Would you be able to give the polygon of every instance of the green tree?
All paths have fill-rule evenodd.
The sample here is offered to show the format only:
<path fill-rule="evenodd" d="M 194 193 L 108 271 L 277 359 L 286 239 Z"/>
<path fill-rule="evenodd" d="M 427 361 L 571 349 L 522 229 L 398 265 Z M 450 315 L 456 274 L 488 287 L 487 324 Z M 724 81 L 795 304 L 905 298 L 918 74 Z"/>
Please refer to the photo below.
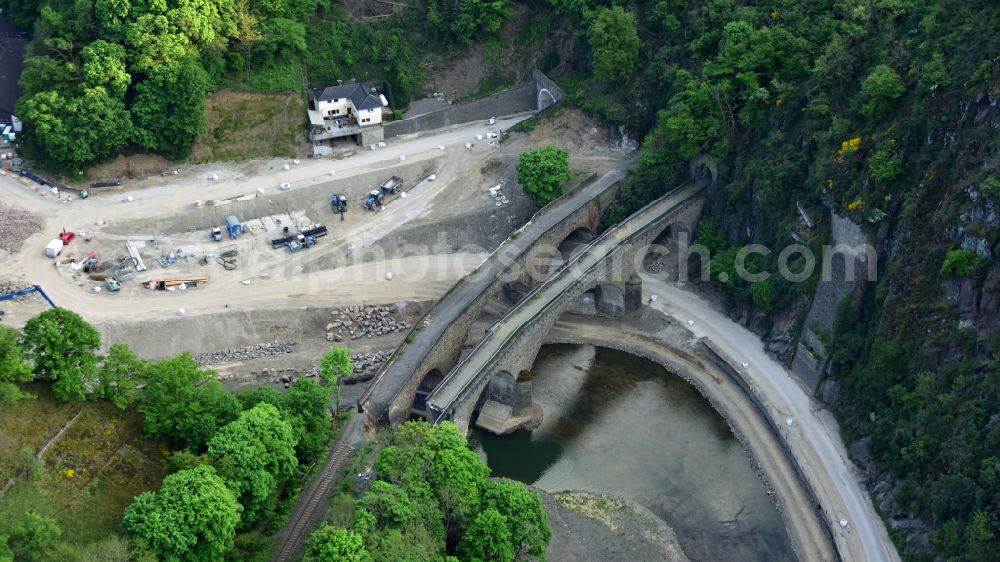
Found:
<path fill-rule="evenodd" d="M 8 538 L 6 535 L 0 534 L 0 562 L 13 562 L 13 558 L 14 554 L 8 544 Z"/>
<path fill-rule="evenodd" d="M 94 0 L 94 7 L 95 17 L 102 30 L 104 35 L 117 41 L 119 41 L 124 38 L 124 33 L 129 16 L 133 13 L 132 0 Z"/>
<path fill-rule="evenodd" d="M 22 398 L 31 396 L 20 389 L 18 383 L 27 382 L 33 379 L 31 367 L 24 362 L 21 349 L 18 343 L 18 332 L 11 328 L 0 325 L 0 404 L 10 403 Z"/>
<path fill-rule="evenodd" d="M 94 378 L 97 361 L 96 351 L 101 345 L 99 333 L 76 313 L 62 308 L 54 308 L 43 312 L 28 321 L 24 326 L 22 338 L 23 349 L 27 358 L 33 363 L 35 375 L 39 378 L 53 381 L 53 391 L 60 399 L 83 401 L 87 394 L 87 383 Z"/>
<path fill-rule="evenodd" d="M 538 205 L 542 206 L 562 195 L 564 186 L 571 178 L 568 162 L 569 154 L 565 150 L 552 146 L 548 146 L 526 151 L 521 154 L 517 170 L 518 180 L 521 184 L 525 194 Z"/>
<path fill-rule="evenodd" d="M 892 153 L 891 148 L 880 148 L 869 160 L 869 166 L 872 178 L 878 185 L 886 185 L 891 183 L 903 175 L 904 171 L 902 161 Z"/>
<path fill-rule="evenodd" d="M 161 65 L 145 80 L 136 87 L 136 97 L 131 106 L 135 124 L 135 142 L 147 150 L 163 152 L 172 157 L 183 158 L 189 154 L 194 140 L 208 129 L 205 119 L 205 98 L 211 88 L 208 75 L 197 59 L 189 57 L 168 65 Z"/>
<path fill-rule="evenodd" d="M 122 98 L 131 82 L 131 77 L 127 71 L 125 62 L 126 58 L 125 49 L 120 45 L 102 40 L 97 40 L 83 49 L 81 54 L 84 62 L 82 71 L 85 82 L 88 87 L 104 86 L 111 97 Z"/>
<path fill-rule="evenodd" d="M 641 45 L 637 32 L 635 15 L 619 6 L 615 6 L 608 8 L 600 8 L 593 13 L 587 32 L 587 38 L 594 57 L 594 75 L 600 81 L 609 83 L 618 80 L 627 80 L 634 72 Z"/>
<path fill-rule="evenodd" d="M 110 347 L 107 354 L 100 363 L 97 374 L 99 383 L 94 392 L 100 397 L 114 403 L 117 407 L 124 409 L 139 400 L 141 396 L 138 385 L 143 376 L 147 363 L 136 355 L 126 344 L 118 343 Z"/>
<path fill-rule="evenodd" d="M 545 562 L 545 552 L 551 538 L 551 533 L 546 512 L 537 493 L 531 491 L 521 484 L 507 480 L 500 480 L 487 486 L 484 493 L 484 505 L 494 509 L 506 519 L 516 560 L 530 557 L 540 562 Z"/>
<path fill-rule="evenodd" d="M 336 402 L 336 411 L 339 412 L 340 404 L 340 390 L 338 384 L 340 379 L 351 374 L 353 370 L 349 349 L 343 347 L 333 347 L 326 353 L 321 361 L 320 370 L 320 374 L 329 384 Z"/>
<path fill-rule="evenodd" d="M 472 522 L 458 546 L 458 552 L 464 559 L 501 562 L 513 562 L 515 555 L 515 550 L 509 529 L 507 518 L 502 515 L 494 508 L 488 508 L 479 513 Z"/>
<path fill-rule="evenodd" d="M 129 114 L 122 100 L 111 97 L 103 86 L 84 89 L 68 97 L 56 91 L 39 92 L 18 102 L 19 112 L 25 123 L 30 142 L 55 162 L 63 166 L 79 166 L 109 157 L 127 144 L 132 128 Z"/>
<path fill-rule="evenodd" d="M 866 102 L 861 109 L 861 113 L 870 120 L 876 121 L 882 118 L 893 108 L 894 104 L 905 92 L 905 87 L 898 73 L 888 65 L 877 65 L 863 82 L 861 92 Z"/>
<path fill-rule="evenodd" d="M 64 94 L 69 93 L 75 90 L 81 80 L 81 69 L 71 62 L 64 61 L 48 56 L 37 55 L 25 57 L 25 65 L 19 81 L 27 96 L 44 91 L 55 91 Z"/>
<path fill-rule="evenodd" d="M 243 510 L 227 486 L 211 466 L 202 465 L 192 469 L 181 471 L 166 477 L 159 492 L 146 492 L 136 497 L 123 514 L 122 526 L 129 535 L 139 540 L 149 548 L 162 560 L 220 560 L 231 545 Z"/>
<path fill-rule="evenodd" d="M 143 427 L 147 434 L 166 438 L 174 447 L 190 449 L 195 452 L 202 450 L 217 430 L 238 417 L 240 410 L 239 401 L 221 386 L 214 371 L 201 369 L 189 354 L 185 353 L 177 357 L 150 364 L 145 370 L 145 399 L 138 408 L 143 415 Z"/>
<path fill-rule="evenodd" d="M 244 508 L 242 524 L 245 528 L 259 521 L 275 500 L 279 486 L 294 475 L 297 467 L 295 452 L 295 441 L 291 426 L 274 406 L 262 403 L 243 413 L 235 420 L 217 432 L 208 445 L 207 458 L 221 468 L 220 472 Z"/>
<path fill-rule="evenodd" d="M 372 558 L 364 545 L 361 535 L 352 531 L 327 525 L 325 525 L 312 533 L 307 541 L 304 562 L 327 562 L 331 561 L 346 562 L 371 562 Z"/>
<path fill-rule="evenodd" d="M 483 32 L 492 33 L 498 32 L 504 22 L 512 13 L 507 0 L 429 0 L 427 6 L 427 20 L 451 40 L 466 44 L 471 43 L 474 37 Z"/>
<path fill-rule="evenodd" d="M 28 561 L 45 560 L 49 551 L 61 534 L 61 530 L 56 520 L 39 514 L 30 510 L 12 529 L 10 537 L 10 545 L 15 559 Z"/>
<path fill-rule="evenodd" d="M 146 13 L 141 15 L 126 28 L 125 43 L 130 60 L 130 69 L 132 73 L 150 76 L 162 71 L 162 67 L 168 66 L 195 53 L 188 37 L 183 33 L 163 14 Z"/>
<path fill-rule="evenodd" d="M 282 393 L 279 406 L 292 426 L 296 443 L 296 455 L 301 464 L 306 464 L 317 458 L 325 449 L 330 432 L 331 420 L 329 413 L 329 405 L 331 388 L 321 386 L 310 379 L 298 379 L 289 389 Z"/>

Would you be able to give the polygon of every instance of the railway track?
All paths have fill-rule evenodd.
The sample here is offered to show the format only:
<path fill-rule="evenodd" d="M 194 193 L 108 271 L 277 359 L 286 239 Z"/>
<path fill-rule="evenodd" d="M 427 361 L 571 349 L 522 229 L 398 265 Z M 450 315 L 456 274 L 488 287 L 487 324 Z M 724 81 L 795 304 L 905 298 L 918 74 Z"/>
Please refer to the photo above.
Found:
<path fill-rule="evenodd" d="M 309 533 L 323 518 L 332 491 L 348 461 L 357 449 L 355 433 L 360 423 L 360 416 L 352 416 L 334 446 L 325 464 L 320 472 L 303 491 L 285 526 L 279 533 L 278 538 L 279 544 L 273 559 L 274 562 L 292 562 L 300 557 L 304 549 L 306 539 Z"/>

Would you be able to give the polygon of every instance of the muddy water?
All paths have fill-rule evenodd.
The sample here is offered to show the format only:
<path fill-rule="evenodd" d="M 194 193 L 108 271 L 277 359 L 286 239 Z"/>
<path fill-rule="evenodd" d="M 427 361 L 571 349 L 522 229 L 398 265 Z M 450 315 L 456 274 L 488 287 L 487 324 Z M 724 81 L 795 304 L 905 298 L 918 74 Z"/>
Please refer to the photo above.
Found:
<path fill-rule="evenodd" d="M 795 559 L 782 523 L 727 424 L 691 386 L 655 363 L 621 352 L 588 346 L 544 346 L 534 366 L 534 400 L 543 406 L 545 420 L 538 430 L 500 437 L 475 429 L 472 439 L 497 476 L 504 476 L 551 491 L 568 490 L 606 491 L 639 501 L 675 529 L 685 553 L 694 561 L 775 562 Z"/>

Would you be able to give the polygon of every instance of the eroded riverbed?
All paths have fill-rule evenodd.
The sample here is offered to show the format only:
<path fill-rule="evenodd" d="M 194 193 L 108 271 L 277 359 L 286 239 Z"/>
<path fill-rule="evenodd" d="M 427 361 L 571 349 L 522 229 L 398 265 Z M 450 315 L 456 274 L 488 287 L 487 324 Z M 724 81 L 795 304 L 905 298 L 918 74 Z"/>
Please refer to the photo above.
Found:
<path fill-rule="evenodd" d="M 605 491 L 638 501 L 674 528 L 687 555 L 694 561 L 779 561 L 795 559 L 780 517 L 749 465 L 742 448 L 724 421 L 692 386 L 655 363 L 621 352 L 589 346 L 557 345 L 543 347 L 534 366 L 534 400 L 543 406 L 545 419 L 538 430 L 500 437 L 475 429 L 472 438 L 497 476 L 505 476 L 553 492 L 561 490 Z"/>

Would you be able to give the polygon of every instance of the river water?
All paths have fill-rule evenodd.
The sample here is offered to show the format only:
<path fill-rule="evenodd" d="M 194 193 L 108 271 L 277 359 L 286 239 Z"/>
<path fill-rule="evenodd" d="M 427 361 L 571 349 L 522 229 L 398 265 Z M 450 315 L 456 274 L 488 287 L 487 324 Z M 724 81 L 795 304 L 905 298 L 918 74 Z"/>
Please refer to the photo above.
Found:
<path fill-rule="evenodd" d="M 538 430 L 499 437 L 475 428 L 470 439 L 489 464 L 495 476 L 503 476 L 553 492 L 563 490 L 605 491 L 635 500 L 654 512 L 675 530 L 686 554 L 694 561 L 775 562 L 795 560 L 781 518 L 748 463 L 741 446 L 723 419 L 694 388 L 656 363 L 625 353 L 589 346 L 557 345 L 543 347 L 534 365 L 533 399 L 543 407 L 544 421 Z"/>

